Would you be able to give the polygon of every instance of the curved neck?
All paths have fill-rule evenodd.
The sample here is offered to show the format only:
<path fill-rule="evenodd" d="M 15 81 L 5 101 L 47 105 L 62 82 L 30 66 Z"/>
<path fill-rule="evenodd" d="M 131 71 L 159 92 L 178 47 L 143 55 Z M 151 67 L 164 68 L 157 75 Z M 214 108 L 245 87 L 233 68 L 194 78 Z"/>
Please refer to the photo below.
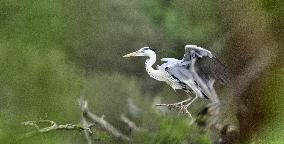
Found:
<path fill-rule="evenodd" d="M 145 65 L 146 68 L 150 68 L 154 70 L 152 67 L 153 65 L 156 61 L 156 55 L 151 55 L 150 54 L 149 59 L 146 60 Z"/>
<path fill-rule="evenodd" d="M 160 80 L 159 76 L 157 74 L 157 70 L 153 69 L 152 65 L 153 67 L 153 65 L 156 61 L 156 56 L 154 53 L 153 55 L 149 55 L 149 59 L 147 59 L 145 63 L 145 67 L 147 72 L 150 76 L 151 77 L 157 80 Z"/>

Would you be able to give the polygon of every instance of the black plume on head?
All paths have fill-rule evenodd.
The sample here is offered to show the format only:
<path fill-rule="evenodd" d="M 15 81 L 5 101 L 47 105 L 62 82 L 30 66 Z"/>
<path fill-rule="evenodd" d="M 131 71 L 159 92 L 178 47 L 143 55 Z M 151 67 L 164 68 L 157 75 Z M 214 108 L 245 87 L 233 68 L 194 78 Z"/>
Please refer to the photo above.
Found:
<path fill-rule="evenodd" d="M 151 50 L 155 52 L 156 52 L 156 50 L 151 48 L 148 48 Z"/>
<path fill-rule="evenodd" d="M 149 47 L 145 47 L 147 48 L 144 48 L 144 50 L 151 50 L 155 52 L 157 52 L 155 50 Z"/>

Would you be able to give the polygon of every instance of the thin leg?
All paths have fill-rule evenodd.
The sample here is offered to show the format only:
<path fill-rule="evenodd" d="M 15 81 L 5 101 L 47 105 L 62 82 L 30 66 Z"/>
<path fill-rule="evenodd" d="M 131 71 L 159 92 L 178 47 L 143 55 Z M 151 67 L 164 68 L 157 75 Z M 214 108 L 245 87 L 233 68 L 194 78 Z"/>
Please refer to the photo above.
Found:
<path fill-rule="evenodd" d="M 179 105 L 187 102 L 191 100 L 193 98 L 190 97 L 180 102 L 176 103 L 173 104 Z"/>
<path fill-rule="evenodd" d="M 191 100 L 188 104 L 184 105 L 182 103 L 180 107 L 179 107 L 181 112 L 186 113 L 193 119 L 191 114 L 188 110 L 187 108 L 198 98 L 197 94 L 193 99 L 189 99 Z"/>
<path fill-rule="evenodd" d="M 156 104 L 156 106 L 164 106 L 177 107 L 186 106 L 183 104 L 189 101 L 193 99 L 191 98 L 193 97 L 189 96 L 190 97 L 180 102 L 169 104 Z"/>
<path fill-rule="evenodd" d="M 198 97 L 197 94 L 187 105 L 186 103 L 186 108 L 194 102 Z"/>

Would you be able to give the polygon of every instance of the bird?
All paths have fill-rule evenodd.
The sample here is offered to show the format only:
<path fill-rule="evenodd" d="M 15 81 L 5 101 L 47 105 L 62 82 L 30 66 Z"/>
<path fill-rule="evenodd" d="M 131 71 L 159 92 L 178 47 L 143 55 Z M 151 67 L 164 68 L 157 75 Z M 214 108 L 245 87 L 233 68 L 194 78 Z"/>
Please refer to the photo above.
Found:
<path fill-rule="evenodd" d="M 195 92 L 195 98 L 190 97 L 183 101 L 171 104 L 165 104 L 168 106 L 174 106 L 178 107 L 182 111 L 188 112 L 187 110 L 188 106 L 192 104 L 198 97 L 211 100 L 211 105 L 219 105 L 220 103 L 218 96 L 213 86 L 216 80 L 218 80 L 223 84 L 229 84 L 230 78 L 229 74 L 225 66 L 208 50 L 204 48 L 193 45 L 185 45 L 185 52 L 183 57 L 181 60 L 174 58 L 162 58 L 161 61 L 165 63 L 158 65 L 156 69 L 152 68 L 156 61 L 156 55 L 155 50 L 149 47 L 144 47 L 134 52 L 125 55 L 122 57 L 137 57 L 141 56 L 144 57 L 148 57 L 145 63 L 145 68 L 150 77 L 158 81 L 166 82 L 169 85 L 175 90 L 182 90 L 188 93 Z M 162 106 L 163 105 L 158 104 L 158 106 Z"/>

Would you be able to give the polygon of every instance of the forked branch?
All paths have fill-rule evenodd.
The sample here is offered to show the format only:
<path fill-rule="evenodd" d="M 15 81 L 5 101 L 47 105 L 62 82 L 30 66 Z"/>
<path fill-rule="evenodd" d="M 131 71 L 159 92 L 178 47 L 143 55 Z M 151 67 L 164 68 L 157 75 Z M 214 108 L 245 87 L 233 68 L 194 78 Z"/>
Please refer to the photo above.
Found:
<path fill-rule="evenodd" d="M 81 109 L 85 117 L 89 119 L 93 122 L 99 124 L 101 126 L 107 131 L 114 136 L 121 139 L 128 141 L 130 141 L 130 138 L 129 137 L 125 135 L 113 126 L 108 122 L 105 120 L 103 116 L 102 117 L 98 117 L 98 116 L 94 114 L 89 111 L 87 105 L 87 101 L 86 101 L 82 99 L 80 99 L 80 101 Z"/>
<path fill-rule="evenodd" d="M 92 132 L 92 128 L 98 124 L 99 125 L 112 135 L 117 138 L 127 141 L 132 141 L 129 137 L 125 135 L 108 122 L 103 117 L 98 117 L 98 116 L 90 112 L 88 109 L 87 101 L 83 99 L 83 97 L 82 96 L 79 100 L 80 107 L 82 112 L 81 119 L 81 124 L 58 124 L 55 122 L 51 120 L 47 120 L 29 121 L 23 122 L 21 123 L 25 126 L 32 126 L 36 128 L 36 130 L 21 135 L 19 139 L 28 138 L 38 134 L 50 132 L 56 130 L 73 130 L 84 131 L 86 140 L 88 144 L 92 144 L 91 138 Z M 49 126 L 42 128 L 41 129 L 40 124 L 44 124 L 45 123 L 49 124 Z"/>
<path fill-rule="evenodd" d="M 68 124 L 57 124 L 56 122 L 49 120 L 41 120 L 37 121 L 28 121 L 20 123 L 23 124 L 25 126 L 32 126 L 36 128 L 36 130 L 26 133 L 19 137 L 21 138 L 19 139 L 31 137 L 37 134 L 41 133 L 45 133 L 56 130 L 76 130 L 80 131 L 84 130 L 88 130 L 89 133 L 92 133 L 90 129 L 91 129 L 92 126 L 91 125 L 86 127 L 80 126 L 82 125 Z M 44 123 L 48 123 L 50 126 L 42 128 L 41 129 L 39 125 Z"/>

